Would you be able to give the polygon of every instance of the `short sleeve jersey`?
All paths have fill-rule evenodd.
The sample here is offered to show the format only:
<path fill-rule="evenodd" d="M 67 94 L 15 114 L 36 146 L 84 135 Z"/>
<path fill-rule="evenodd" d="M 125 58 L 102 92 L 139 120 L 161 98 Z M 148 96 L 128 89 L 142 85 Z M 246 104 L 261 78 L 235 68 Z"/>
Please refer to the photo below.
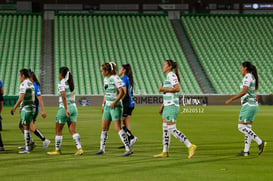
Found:
<path fill-rule="evenodd" d="M 35 90 L 35 104 L 37 108 L 39 106 L 39 102 L 37 96 L 41 96 L 41 92 L 40 87 L 36 82 L 33 82 L 33 83 Z"/>
<path fill-rule="evenodd" d="M 133 94 L 133 87 L 132 87 L 128 76 L 126 75 L 121 78 L 121 79 L 123 83 L 123 87 L 126 87 L 126 94 L 123 100 L 122 101 L 124 107 L 126 106 L 131 108 L 134 107 Z"/>
<path fill-rule="evenodd" d="M 175 106 L 179 106 L 179 93 L 177 92 L 175 93 L 165 93 L 163 96 L 163 100 L 164 106 L 175 105 Z M 179 82 L 178 79 L 175 73 L 171 72 L 170 71 L 167 75 L 165 82 L 164 80 L 163 88 L 174 88 L 175 85 L 180 83 Z"/>
<path fill-rule="evenodd" d="M 121 79 L 116 75 L 112 75 L 112 76 L 104 78 L 104 85 L 105 97 L 106 105 L 110 106 L 110 104 L 114 102 L 116 100 L 118 92 L 118 89 L 123 86 L 123 83 Z M 121 105 L 121 100 L 120 102 L 116 105 Z"/>
<path fill-rule="evenodd" d="M 24 99 L 20 106 L 21 107 L 23 111 L 30 112 L 34 106 L 35 96 L 35 89 L 32 82 L 28 79 L 24 80 L 20 85 L 20 90 L 19 94 L 24 94 Z"/>
<path fill-rule="evenodd" d="M 63 92 L 64 91 L 66 96 L 67 104 L 68 105 L 72 105 L 76 106 L 75 101 L 75 97 L 74 90 L 72 93 L 70 90 L 69 85 L 67 81 L 64 80 L 66 79 L 62 79 L 58 84 L 58 88 L 59 102 L 59 107 L 65 108 L 64 107 L 64 105 L 62 99 L 61 92 Z"/>
<path fill-rule="evenodd" d="M 254 77 L 251 73 L 247 73 L 244 77 L 240 86 L 241 92 L 244 86 L 246 86 L 248 87 L 248 89 L 247 93 L 243 96 L 241 98 L 241 104 L 243 104 L 247 102 L 248 102 L 249 105 L 254 105 L 256 104 L 256 100 L 255 89 L 256 81 Z"/>
<path fill-rule="evenodd" d="M 0 89 L 3 88 L 3 84 L 1 80 L 0 81 Z M 1 93 L 0 91 L 0 95 L 1 97 Z"/>

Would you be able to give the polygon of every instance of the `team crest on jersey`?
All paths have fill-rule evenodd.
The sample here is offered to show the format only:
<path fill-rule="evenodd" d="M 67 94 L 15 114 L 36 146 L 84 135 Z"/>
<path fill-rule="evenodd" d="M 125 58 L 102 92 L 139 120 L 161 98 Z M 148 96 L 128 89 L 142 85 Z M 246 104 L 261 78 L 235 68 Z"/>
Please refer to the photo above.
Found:
<path fill-rule="evenodd" d="M 104 87 L 105 91 L 108 87 L 108 84 L 107 83 Z"/>

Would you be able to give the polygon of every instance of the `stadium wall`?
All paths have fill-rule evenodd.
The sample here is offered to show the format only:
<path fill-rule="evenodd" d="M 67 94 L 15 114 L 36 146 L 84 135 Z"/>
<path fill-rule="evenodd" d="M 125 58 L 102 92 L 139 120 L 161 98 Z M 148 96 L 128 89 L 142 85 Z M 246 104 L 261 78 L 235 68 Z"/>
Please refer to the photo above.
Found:
<path fill-rule="evenodd" d="M 204 94 L 200 95 L 181 95 L 180 98 L 180 105 L 183 106 L 197 106 L 218 105 L 224 105 L 226 100 L 232 96 L 233 95 L 209 95 Z M 162 104 L 163 99 L 162 95 L 135 95 L 134 99 L 136 106 L 158 106 Z M 79 95 L 77 96 L 76 97 L 76 102 L 77 106 L 101 106 L 103 98 L 104 97 L 100 95 L 92 96 Z M 43 99 L 45 106 L 53 107 L 54 106 L 58 106 L 58 96 L 47 95 L 43 95 Z M 257 97 L 260 105 L 273 105 L 273 95 L 258 95 Z M 16 102 L 18 98 L 18 96 L 4 96 L 4 106 L 13 106 Z M 233 102 L 232 101 L 231 105 L 240 105 L 240 102 L 241 101 L 237 100 Z"/>

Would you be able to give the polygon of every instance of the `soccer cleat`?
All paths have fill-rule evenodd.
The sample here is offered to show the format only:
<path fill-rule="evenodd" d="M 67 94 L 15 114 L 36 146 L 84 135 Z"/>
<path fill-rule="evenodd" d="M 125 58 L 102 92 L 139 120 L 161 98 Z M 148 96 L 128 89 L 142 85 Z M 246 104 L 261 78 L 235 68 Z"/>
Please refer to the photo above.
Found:
<path fill-rule="evenodd" d="M 47 155 L 60 155 L 61 153 L 61 151 L 59 150 L 54 150 L 56 151 L 48 152 L 47 151 Z"/>
<path fill-rule="evenodd" d="M 164 158 L 168 157 L 168 152 L 160 152 L 162 153 L 152 156 L 155 158 Z"/>
<path fill-rule="evenodd" d="M 135 144 L 138 139 L 139 138 L 135 137 L 130 141 L 130 147 L 131 147 Z"/>
<path fill-rule="evenodd" d="M 101 150 L 100 150 L 95 154 L 97 155 L 101 155 L 105 153 L 105 151 Z"/>
<path fill-rule="evenodd" d="M 123 146 L 118 147 L 118 149 L 124 149 L 125 148 L 124 144 Z"/>
<path fill-rule="evenodd" d="M 242 152 L 237 154 L 237 156 L 242 156 L 246 157 L 250 155 L 249 154 L 251 153 L 247 152 L 242 151 Z"/>
<path fill-rule="evenodd" d="M 264 150 L 264 149 L 267 144 L 267 142 L 263 141 L 262 142 L 258 147 L 259 147 L 259 151 L 258 155 L 261 155 Z"/>
<path fill-rule="evenodd" d="M 0 151 L 5 151 L 4 146 L 1 146 L 0 149 Z"/>
<path fill-rule="evenodd" d="M 31 151 L 36 147 L 36 143 L 35 142 L 31 142 L 29 148 Z"/>
<path fill-rule="evenodd" d="M 46 150 L 48 147 L 50 143 L 50 140 L 46 139 L 47 140 L 43 141 L 43 150 Z"/>
<path fill-rule="evenodd" d="M 81 148 L 77 150 L 75 154 L 77 156 L 83 155 L 83 153 L 84 153 L 82 148 Z"/>
<path fill-rule="evenodd" d="M 32 152 L 29 150 L 24 149 L 24 150 L 17 152 L 20 154 L 28 154 Z"/>
<path fill-rule="evenodd" d="M 126 151 L 124 154 L 120 155 L 123 157 L 128 156 L 134 153 L 133 152 L 132 150 L 128 150 L 130 151 Z"/>
<path fill-rule="evenodd" d="M 189 154 L 188 157 L 189 159 L 193 157 L 195 153 L 197 146 L 193 144 L 191 144 L 191 145 L 188 149 Z"/>
<path fill-rule="evenodd" d="M 36 146 L 35 142 L 32 142 L 29 147 L 31 151 L 36 147 Z M 20 149 L 24 150 L 25 148 L 25 146 L 21 146 L 17 148 Z"/>

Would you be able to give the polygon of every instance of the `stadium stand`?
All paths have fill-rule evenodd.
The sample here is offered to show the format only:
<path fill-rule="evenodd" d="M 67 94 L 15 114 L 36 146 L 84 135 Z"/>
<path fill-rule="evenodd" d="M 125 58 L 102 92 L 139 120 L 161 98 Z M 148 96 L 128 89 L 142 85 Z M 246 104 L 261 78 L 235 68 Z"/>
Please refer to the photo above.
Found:
<path fill-rule="evenodd" d="M 100 65 L 106 62 L 112 61 L 116 62 L 118 66 L 125 63 L 132 63 L 135 79 L 135 94 L 158 94 L 158 86 L 162 84 L 164 76 L 161 72 L 163 62 L 167 59 L 173 59 L 179 62 L 179 68 L 182 79 L 181 86 L 182 92 L 188 94 L 197 94 L 202 92 L 187 62 L 173 30 L 170 22 L 166 16 L 138 15 L 57 15 L 54 20 L 55 72 L 55 82 L 59 81 L 57 76 L 59 67 L 65 65 L 69 66 L 75 78 L 76 94 L 85 95 L 94 95 L 103 94 L 103 78 L 100 72 Z"/>
<path fill-rule="evenodd" d="M 3 82 L 5 95 L 18 95 L 20 83 L 18 77 L 19 70 L 22 68 L 30 68 L 35 71 L 38 78 L 40 77 L 41 46 L 41 14 L 0 14 L 0 70 L 0 78 Z"/>
<path fill-rule="evenodd" d="M 240 66 L 242 62 L 249 61 L 257 66 L 260 82 L 258 93 L 267 94 L 272 90 L 273 84 L 272 79 L 273 69 L 272 71 L 273 63 L 273 38 L 272 34 L 273 24 L 273 17 L 269 15 L 265 16 L 249 15 L 216 15 L 182 15 L 182 21 L 190 40 L 199 59 L 207 74 L 218 94 L 233 94 L 239 92 L 239 86 L 242 80 L 240 73 Z"/>

